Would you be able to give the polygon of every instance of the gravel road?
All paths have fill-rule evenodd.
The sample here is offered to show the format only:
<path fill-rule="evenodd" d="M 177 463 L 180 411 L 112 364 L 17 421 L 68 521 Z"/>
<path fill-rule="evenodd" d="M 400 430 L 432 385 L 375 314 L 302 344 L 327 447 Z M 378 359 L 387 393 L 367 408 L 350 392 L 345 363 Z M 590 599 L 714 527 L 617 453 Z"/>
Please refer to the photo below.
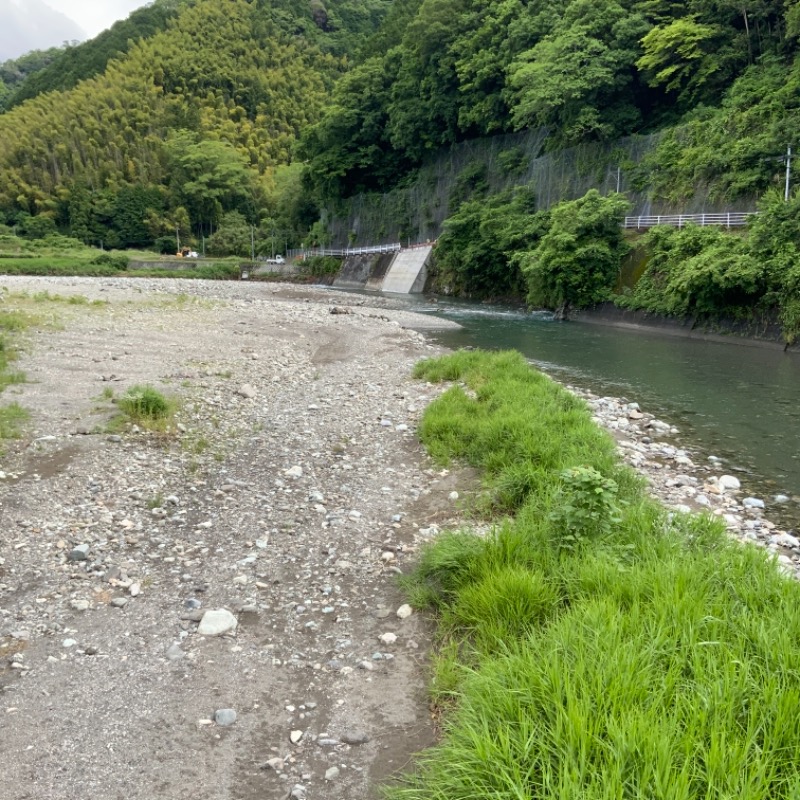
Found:
<path fill-rule="evenodd" d="M 412 364 L 437 352 L 414 328 L 430 326 L 430 319 L 380 306 L 384 301 L 294 286 L 180 281 L 2 278 L 6 308 L 23 301 L 43 322 L 27 334 L 20 364 L 29 381 L 3 393 L 32 412 L 24 437 L 9 446 L 0 463 L 0 795 L 5 800 L 108 800 L 369 798 L 435 736 L 425 693 L 429 624 L 405 606 L 395 581 L 424 539 L 459 516 L 453 493 L 465 478 L 432 468 L 414 435 L 419 416 L 438 389 L 410 380 Z M 134 384 L 152 384 L 181 402 L 176 428 L 162 435 L 132 429 L 109 433 L 115 398 Z M 103 304 L 64 301 L 73 295 Z"/>

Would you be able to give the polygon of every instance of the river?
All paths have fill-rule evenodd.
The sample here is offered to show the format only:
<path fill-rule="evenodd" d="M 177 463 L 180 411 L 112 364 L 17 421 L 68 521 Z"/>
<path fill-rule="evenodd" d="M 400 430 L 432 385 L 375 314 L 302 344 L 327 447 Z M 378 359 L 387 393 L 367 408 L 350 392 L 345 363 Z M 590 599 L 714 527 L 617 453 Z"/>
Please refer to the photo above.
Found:
<path fill-rule="evenodd" d="M 411 309 L 459 322 L 463 329 L 427 333 L 437 341 L 451 348 L 471 346 L 489 349 L 517 349 L 553 378 L 603 394 L 625 397 L 680 428 L 679 442 L 705 457 L 712 455 L 722 458 L 725 471 L 739 473 L 747 492 L 761 497 L 776 511 L 769 499 L 778 493 L 791 496 L 793 501 L 779 510 L 783 523 L 800 526 L 800 354 L 783 352 L 779 347 L 684 338 L 645 330 L 635 330 L 578 322 L 556 322 L 547 314 L 451 301 L 433 303 L 422 297 L 408 300 Z"/>

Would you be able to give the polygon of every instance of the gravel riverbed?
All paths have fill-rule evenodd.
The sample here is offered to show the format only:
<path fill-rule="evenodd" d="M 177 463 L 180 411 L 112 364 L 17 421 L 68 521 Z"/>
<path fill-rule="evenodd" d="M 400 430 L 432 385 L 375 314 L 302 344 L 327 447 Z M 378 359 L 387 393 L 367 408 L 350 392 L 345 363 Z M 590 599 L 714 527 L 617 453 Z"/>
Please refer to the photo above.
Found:
<path fill-rule="evenodd" d="M 0 797 L 43 800 L 178 798 L 365 798 L 434 738 L 425 688 L 429 625 L 405 606 L 394 582 L 423 539 L 459 515 L 451 494 L 458 476 L 433 469 L 414 436 L 418 417 L 438 389 L 410 380 L 412 364 L 439 351 L 409 326 L 425 319 L 364 304 L 363 299 L 289 286 L 195 282 L 8 278 L 0 284 L 12 293 L 29 292 L 32 312 L 52 321 L 27 335 L 20 365 L 29 381 L 4 393 L 32 412 L 24 438 L 11 444 L 0 466 Z M 167 435 L 107 431 L 115 409 L 104 389 L 118 396 L 133 384 L 151 384 L 180 399 L 179 428 Z M 43 297 L 40 292 L 107 301 L 102 305 L 72 304 Z"/>
<path fill-rule="evenodd" d="M 25 293 L 43 325 L 26 333 L 21 367 L 29 381 L 3 393 L 32 412 L 23 438 L 10 444 L 0 463 L 0 791 L 3 800 L 178 800 L 240 800 L 369 798 L 435 736 L 424 685 L 432 626 L 405 605 L 394 579 L 413 562 L 418 546 L 443 527 L 459 524 L 461 504 L 475 485 L 471 472 L 435 469 L 414 433 L 422 411 L 441 389 L 410 380 L 413 363 L 440 352 L 419 331 L 451 324 L 392 308 L 392 301 L 289 285 L 110 279 L 1 278 L 0 287 L 13 294 Z M 769 522 L 758 498 L 750 498 L 712 462 L 700 461 L 679 445 L 676 430 L 624 400 L 584 395 L 597 419 L 615 435 L 624 458 L 649 477 L 653 492 L 676 510 L 705 509 L 723 516 L 735 536 L 773 549 L 787 572 L 799 569 L 800 540 Z M 116 397 L 134 384 L 151 384 L 181 401 L 177 428 L 162 436 L 134 430 L 108 432 Z M 65 302 L 42 294 L 106 301 L 98 305 Z"/>

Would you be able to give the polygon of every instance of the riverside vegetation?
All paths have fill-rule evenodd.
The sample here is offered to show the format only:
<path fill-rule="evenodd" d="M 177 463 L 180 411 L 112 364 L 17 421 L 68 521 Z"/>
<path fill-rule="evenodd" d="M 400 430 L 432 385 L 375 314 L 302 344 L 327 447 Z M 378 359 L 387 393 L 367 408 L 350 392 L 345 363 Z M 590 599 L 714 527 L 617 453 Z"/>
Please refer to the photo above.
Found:
<path fill-rule="evenodd" d="M 582 402 L 511 353 L 461 352 L 417 365 L 417 378 L 454 383 L 426 412 L 419 430 L 432 455 L 444 464 L 458 458 L 484 472 L 483 507 L 505 515 L 486 537 L 465 531 L 444 534 L 426 548 L 416 571 L 405 583 L 416 604 L 434 611 L 439 621 L 439 645 L 433 684 L 433 700 L 444 710 L 442 743 L 420 756 L 417 770 L 388 794 L 394 800 L 425 798 L 670 797 L 794 798 L 800 782 L 798 716 L 800 649 L 800 584 L 781 575 L 762 551 L 731 542 L 718 522 L 707 516 L 669 514 L 645 494 L 641 480 L 617 459 L 612 438 L 595 426 Z"/>

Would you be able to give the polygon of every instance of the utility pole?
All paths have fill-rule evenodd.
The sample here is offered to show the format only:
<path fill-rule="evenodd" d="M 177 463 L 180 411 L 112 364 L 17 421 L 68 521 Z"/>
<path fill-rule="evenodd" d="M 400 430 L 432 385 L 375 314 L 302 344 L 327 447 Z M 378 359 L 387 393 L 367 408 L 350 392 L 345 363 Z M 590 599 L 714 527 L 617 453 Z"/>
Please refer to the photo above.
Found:
<path fill-rule="evenodd" d="M 254 238 L 254 226 L 251 225 L 251 261 L 255 261 Z"/>
<path fill-rule="evenodd" d="M 176 237 L 177 249 L 176 251 L 179 255 L 181 251 L 180 237 L 179 232 L 179 225 L 176 225 Z"/>
<path fill-rule="evenodd" d="M 791 146 L 787 146 L 786 165 L 785 188 L 785 201 L 788 202 L 789 198 L 790 189 L 791 167 L 791 157 L 792 155 Z"/>
<path fill-rule="evenodd" d="M 617 171 L 616 188 L 616 192 L 618 195 L 620 191 L 621 179 L 621 168 L 619 165 Z"/>

